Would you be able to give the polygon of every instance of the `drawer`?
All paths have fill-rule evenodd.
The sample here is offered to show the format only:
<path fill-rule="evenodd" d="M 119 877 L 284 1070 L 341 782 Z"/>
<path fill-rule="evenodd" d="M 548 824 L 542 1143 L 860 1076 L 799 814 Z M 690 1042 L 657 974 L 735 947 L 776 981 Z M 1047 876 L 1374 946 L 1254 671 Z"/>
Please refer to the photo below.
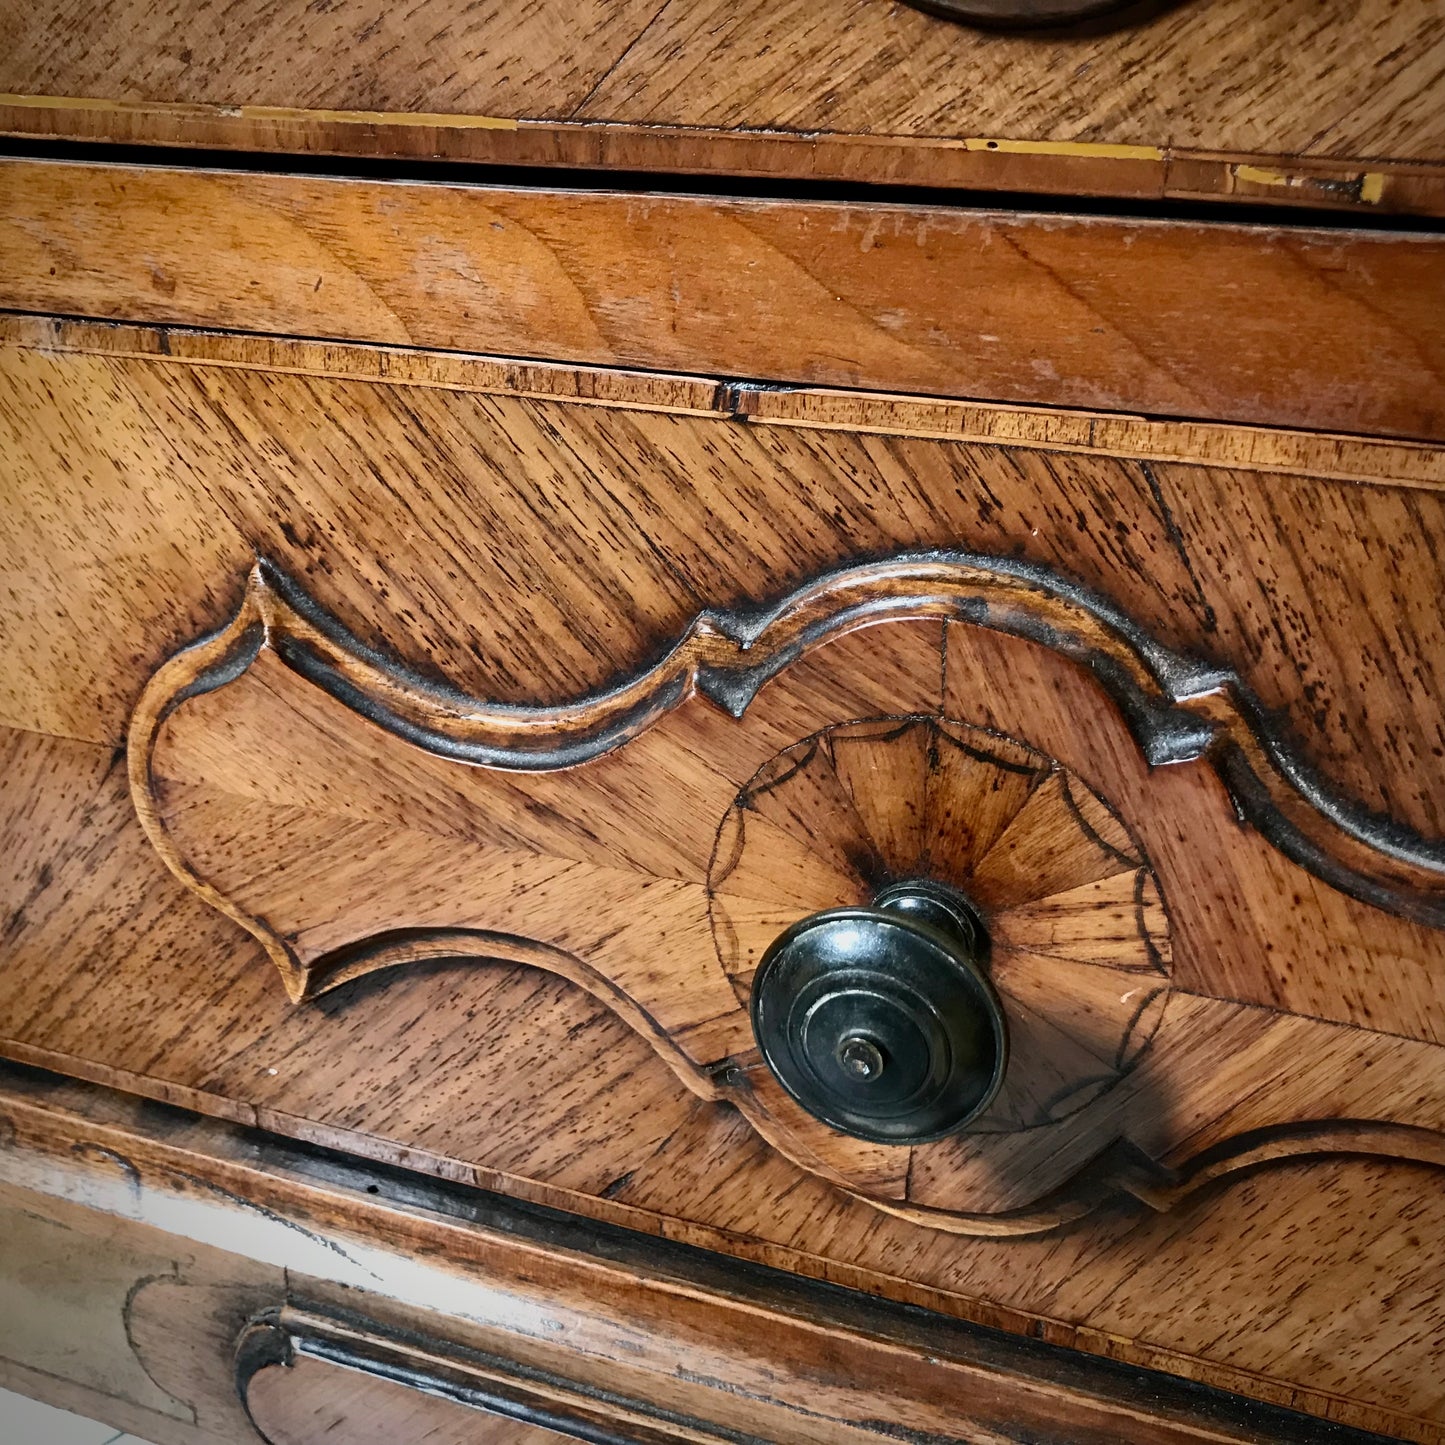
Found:
<path fill-rule="evenodd" d="M 578 1440 L 652 1445 L 745 1438 L 791 1445 L 870 1445 L 908 1432 L 945 1443 L 986 1438 L 1007 1445 L 1255 1445 L 1366 1445 L 1381 1438 L 1131 1368 L 1081 1362 L 1068 1352 L 615 1230 L 279 1144 L 248 1130 L 202 1121 L 0 1066 L 0 1111 L 9 1132 L 0 1163 L 0 1220 L 18 1256 L 6 1266 L 7 1297 L 23 1307 L 0 1322 L 0 1381 L 167 1445 L 366 1445 L 404 1439 L 515 1445 Z"/>
<path fill-rule="evenodd" d="M 1445 20 L 1429 2 L 1376 6 L 1368 16 L 1344 0 L 1192 0 L 1152 6 L 1092 0 L 942 0 L 917 8 L 884 0 L 848 0 L 823 10 L 800 0 L 656 5 L 649 0 L 496 0 L 480 9 L 464 0 L 429 0 L 400 19 L 380 0 L 355 0 L 342 11 L 315 12 L 304 0 L 245 0 L 203 20 L 180 7 L 139 0 L 101 0 L 79 24 L 63 0 L 36 0 L 10 19 L 0 73 L 0 132 L 31 138 L 660 174 L 752 176 L 796 186 L 821 182 L 1108 197 L 1155 203 L 1325 208 L 1360 215 L 1445 213 L 1445 122 L 1436 92 L 1445 46 Z M 1020 32 L 953 23 L 923 8 L 1006 21 L 1107 10 L 1086 25 Z"/>
<path fill-rule="evenodd" d="M 421 1177 L 473 1187 L 1415 1440 L 1439 1439 L 1445 1110 L 1440 567 L 1445 473 L 1428 374 L 1443 276 L 1436 237 L 944 214 L 945 242 L 860 244 L 881 208 L 628 197 L 14 161 L 4 168 L 0 392 L 5 866 L 0 1051 L 7 1057 Z M 1076 321 L 1051 319 L 1060 269 L 1147 249 L 1197 261 L 1216 241 L 1228 248 L 1198 274 L 1152 269 L 1083 370 Z M 1275 316 L 1230 351 L 1218 308 L 1242 324 L 1276 285 L 1318 347 L 1286 363 Z M 989 333 L 945 282 L 979 248 L 977 291 L 1018 323 Z M 790 280 L 847 253 L 822 289 L 838 307 L 789 306 Z M 1059 258 L 1015 270 L 1018 225 Z"/>

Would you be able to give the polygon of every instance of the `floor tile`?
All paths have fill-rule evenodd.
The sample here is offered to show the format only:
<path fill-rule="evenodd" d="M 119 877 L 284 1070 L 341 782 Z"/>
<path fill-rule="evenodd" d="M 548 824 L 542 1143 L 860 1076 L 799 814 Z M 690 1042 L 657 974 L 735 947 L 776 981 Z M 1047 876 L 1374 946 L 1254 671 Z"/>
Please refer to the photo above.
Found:
<path fill-rule="evenodd" d="M 112 1426 L 52 1407 L 18 1394 L 0 1389 L 0 1441 L 5 1445 L 148 1445 L 132 1436 L 123 1435 Z"/>

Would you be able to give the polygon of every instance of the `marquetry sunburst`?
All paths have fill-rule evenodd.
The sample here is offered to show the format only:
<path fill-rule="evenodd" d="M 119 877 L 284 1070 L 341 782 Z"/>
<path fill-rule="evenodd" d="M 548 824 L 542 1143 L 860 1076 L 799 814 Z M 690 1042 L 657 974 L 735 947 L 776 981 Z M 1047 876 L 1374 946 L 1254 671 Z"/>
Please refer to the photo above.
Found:
<path fill-rule="evenodd" d="M 721 822 L 709 876 L 711 919 L 720 961 L 744 1000 L 761 955 L 782 930 L 811 912 L 866 902 L 888 881 L 933 877 L 960 889 L 985 916 L 991 939 L 990 972 L 1009 1022 L 1010 1064 L 1001 1094 L 968 1132 L 1010 1132 L 1052 1124 L 1094 1101 L 1126 1075 L 1148 1047 L 1169 994 L 1170 928 L 1154 876 L 1142 851 L 1109 807 L 1078 778 L 1051 759 L 1012 739 L 959 722 L 921 716 L 863 720 L 825 729 L 776 754 L 747 783 Z"/>

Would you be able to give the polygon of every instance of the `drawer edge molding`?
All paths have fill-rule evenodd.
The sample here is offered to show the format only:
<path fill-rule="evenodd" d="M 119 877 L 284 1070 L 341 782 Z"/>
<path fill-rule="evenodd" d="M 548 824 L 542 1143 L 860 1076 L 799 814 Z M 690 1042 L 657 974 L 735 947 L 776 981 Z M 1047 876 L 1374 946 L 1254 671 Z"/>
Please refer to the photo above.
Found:
<path fill-rule="evenodd" d="M 235 1342 L 234 1371 L 237 1394 L 254 1428 L 266 1443 L 296 1440 L 296 1428 L 312 1421 L 316 1397 L 366 1381 L 378 1403 L 425 1425 L 468 1431 L 471 1416 L 513 1421 L 598 1445 L 752 1445 L 766 1438 L 803 1441 L 789 1416 L 801 1413 L 854 1440 L 906 1437 L 959 1445 L 978 1427 L 1000 1442 L 1028 1440 L 1054 1445 L 1076 1439 L 1080 1420 L 1097 1421 L 1122 1445 L 1244 1442 L 1266 1427 L 1278 1442 L 1363 1440 L 1343 1424 L 1309 1420 L 1286 1409 L 1251 1407 L 1238 1419 L 1223 1396 L 1192 1396 L 1164 1378 L 1131 1381 L 1123 1402 L 1092 1399 L 1069 1380 L 1016 1369 L 1009 1386 L 973 1362 L 966 1387 L 974 1406 L 965 1425 L 950 1387 L 957 1362 L 936 1348 L 925 1369 L 933 1428 L 926 1437 L 891 1418 L 917 1416 L 924 1392 L 904 1387 L 896 1372 L 901 1358 L 915 1373 L 923 1363 L 885 1336 L 860 1349 L 855 1321 L 820 1332 L 813 1321 L 753 1308 L 769 1338 L 806 1351 L 816 1333 L 827 1339 L 827 1364 L 814 1364 L 803 1409 L 796 1398 L 778 1410 L 778 1396 L 799 1393 L 792 1370 L 780 1370 L 767 1393 L 744 1379 L 747 1358 L 729 1363 L 738 1380 L 712 1378 L 665 1405 L 625 1393 L 614 1383 L 587 1382 L 448 1337 L 446 1316 L 414 1316 L 383 1322 L 329 1302 L 312 1305 L 298 1289 L 286 1303 L 263 1310 L 246 1323 Z M 877 1413 L 848 1415 L 838 1408 L 834 1382 L 847 1367 L 850 1397 L 872 1384 Z M 731 1397 L 730 1407 L 697 1414 L 678 1405 L 704 1406 L 709 1386 Z M 754 1431 L 768 1405 L 779 1435 L 759 1436 Z M 1138 1407 L 1146 1389 L 1151 1409 Z"/>
<path fill-rule="evenodd" d="M 940 1441 L 1007 1426 L 1020 1439 L 1076 1440 L 1081 1419 L 1113 1441 L 1285 1441 L 1378 1442 L 1371 1430 L 1435 1442 L 1440 1432 L 1429 1421 L 1163 1347 L 1137 1346 L 1053 1319 L 1022 1317 L 1001 1334 L 996 1318 L 959 1299 L 960 1319 L 664 1240 L 513 1202 L 460 1184 L 377 1168 L 347 1154 L 296 1149 L 269 1135 L 176 1110 L 160 1114 L 124 1094 L 26 1070 L 0 1069 L 1 1177 L 22 1209 L 82 1227 L 54 1232 L 80 1244 L 58 1272 L 94 1301 L 97 1281 L 84 1272 L 100 1250 L 157 1245 L 189 1256 L 179 1269 L 109 1277 L 128 1291 L 114 1349 L 198 1406 L 198 1424 L 223 1432 L 233 1415 L 215 1413 L 269 1364 L 284 1372 L 287 1357 L 424 1377 L 524 1391 L 585 1409 L 602 1398 L 670 1404 L 687 1423 L 771 1439 L 817 1438 L 820 1417 L 839 1429 L 858 1422 L 858 1391 L 894 1402 L 898 1415 L 873 1426 L 880 1438 L 896 1439 L 902 1420 Z M 680 1381 L 676 1361 L 688 1355 L 708 1365 Z M 275 1330 L 238 1349 L 250 1323 Z M 209 1346 L 203 1371 L 192 1348 L 197 1330 Z"/>
<path fill-rule="evenodd" d="M 321 342 L 269 334 L 215 332 L 195 328 L 78 320 L 37 313 L 0 313 L 0 349 L 99 358 L 183 368 L 220 368 L 347 381 L 383 382 L 389 386 L 724 419 L 755 426 L 858 432 L 1205 467 L 1242 468 L 1265 475 L 1310 477 L 1370 486 L 1445 492 L 1445 449 L 1436 444 L 1341 433 L 1298 431 L 1215 422 L 1183 422 L 1136 415 L 809 387 L 789 387 L 699 375 L 633 371 L 361 342 Z"/>
<path fill-rule="evenodd" d="M 27 142 L 106 143 L 164 149 L 234 151 L 286 157 L 309 156 L 657 173 L 658 177 L 728 175 L 774 182 L 867 182 L 883 175 L 889 185 L 1028 195 L 1204 202 L 1225 208 L 1265 204 L 1324 212 L 1432 217 L 1445 216 L 1445 166 L 1435 160 L 1359 154 L 1332 156 L 1160 144 L 1083 142 L 1022 135 L 860 134 L 843 130 L 735 129 L 679 124 L 395 112 L 123 99 L 91 95 L 0 93 L 0 134 Z"/>
<path fill-rule="evenodd" d="M 1445 239 L 1436 233 L 1197 223 L 1181 220 L 1038 214 L 901 204 L 671 196 L 264 174 L 0 158 L 0 309 L 539 358 L 579 365 L 714 375 L 784 384 L 970 397 L 982 401 L 1434 440 L 1445 437 L 1439 386 L 1445 354 Z M 1281 351 L 1278 328 L 1285 313 L 1304 350 Z"/>

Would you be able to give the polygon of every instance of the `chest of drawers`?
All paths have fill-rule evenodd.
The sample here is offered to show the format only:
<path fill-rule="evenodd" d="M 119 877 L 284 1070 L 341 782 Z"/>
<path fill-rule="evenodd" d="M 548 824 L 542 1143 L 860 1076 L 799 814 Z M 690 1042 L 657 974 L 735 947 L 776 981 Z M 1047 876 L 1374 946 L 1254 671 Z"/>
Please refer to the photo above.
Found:
<path fill-rule="evenodd" d="M 1441 20 L 1401 4 L 1366 32 L 1339 7 L 1198 3 L 1027 34 L 977 30 L 873 0 L 840 7 L 423 7 L 412 16 L 136 10 L 115 0 L 86 28 L 55 7 L 11 22 L 0 166 L 0 668 L 4 1289 L 23 1303 L 0 1341 L 0 1381 L 168 1444 L 255 1440 L 1266 1440 L 1445 1439 L 1445 735 L 1441 541 L 1445 541 L 1445 241 L 1439 233 Z"/>

